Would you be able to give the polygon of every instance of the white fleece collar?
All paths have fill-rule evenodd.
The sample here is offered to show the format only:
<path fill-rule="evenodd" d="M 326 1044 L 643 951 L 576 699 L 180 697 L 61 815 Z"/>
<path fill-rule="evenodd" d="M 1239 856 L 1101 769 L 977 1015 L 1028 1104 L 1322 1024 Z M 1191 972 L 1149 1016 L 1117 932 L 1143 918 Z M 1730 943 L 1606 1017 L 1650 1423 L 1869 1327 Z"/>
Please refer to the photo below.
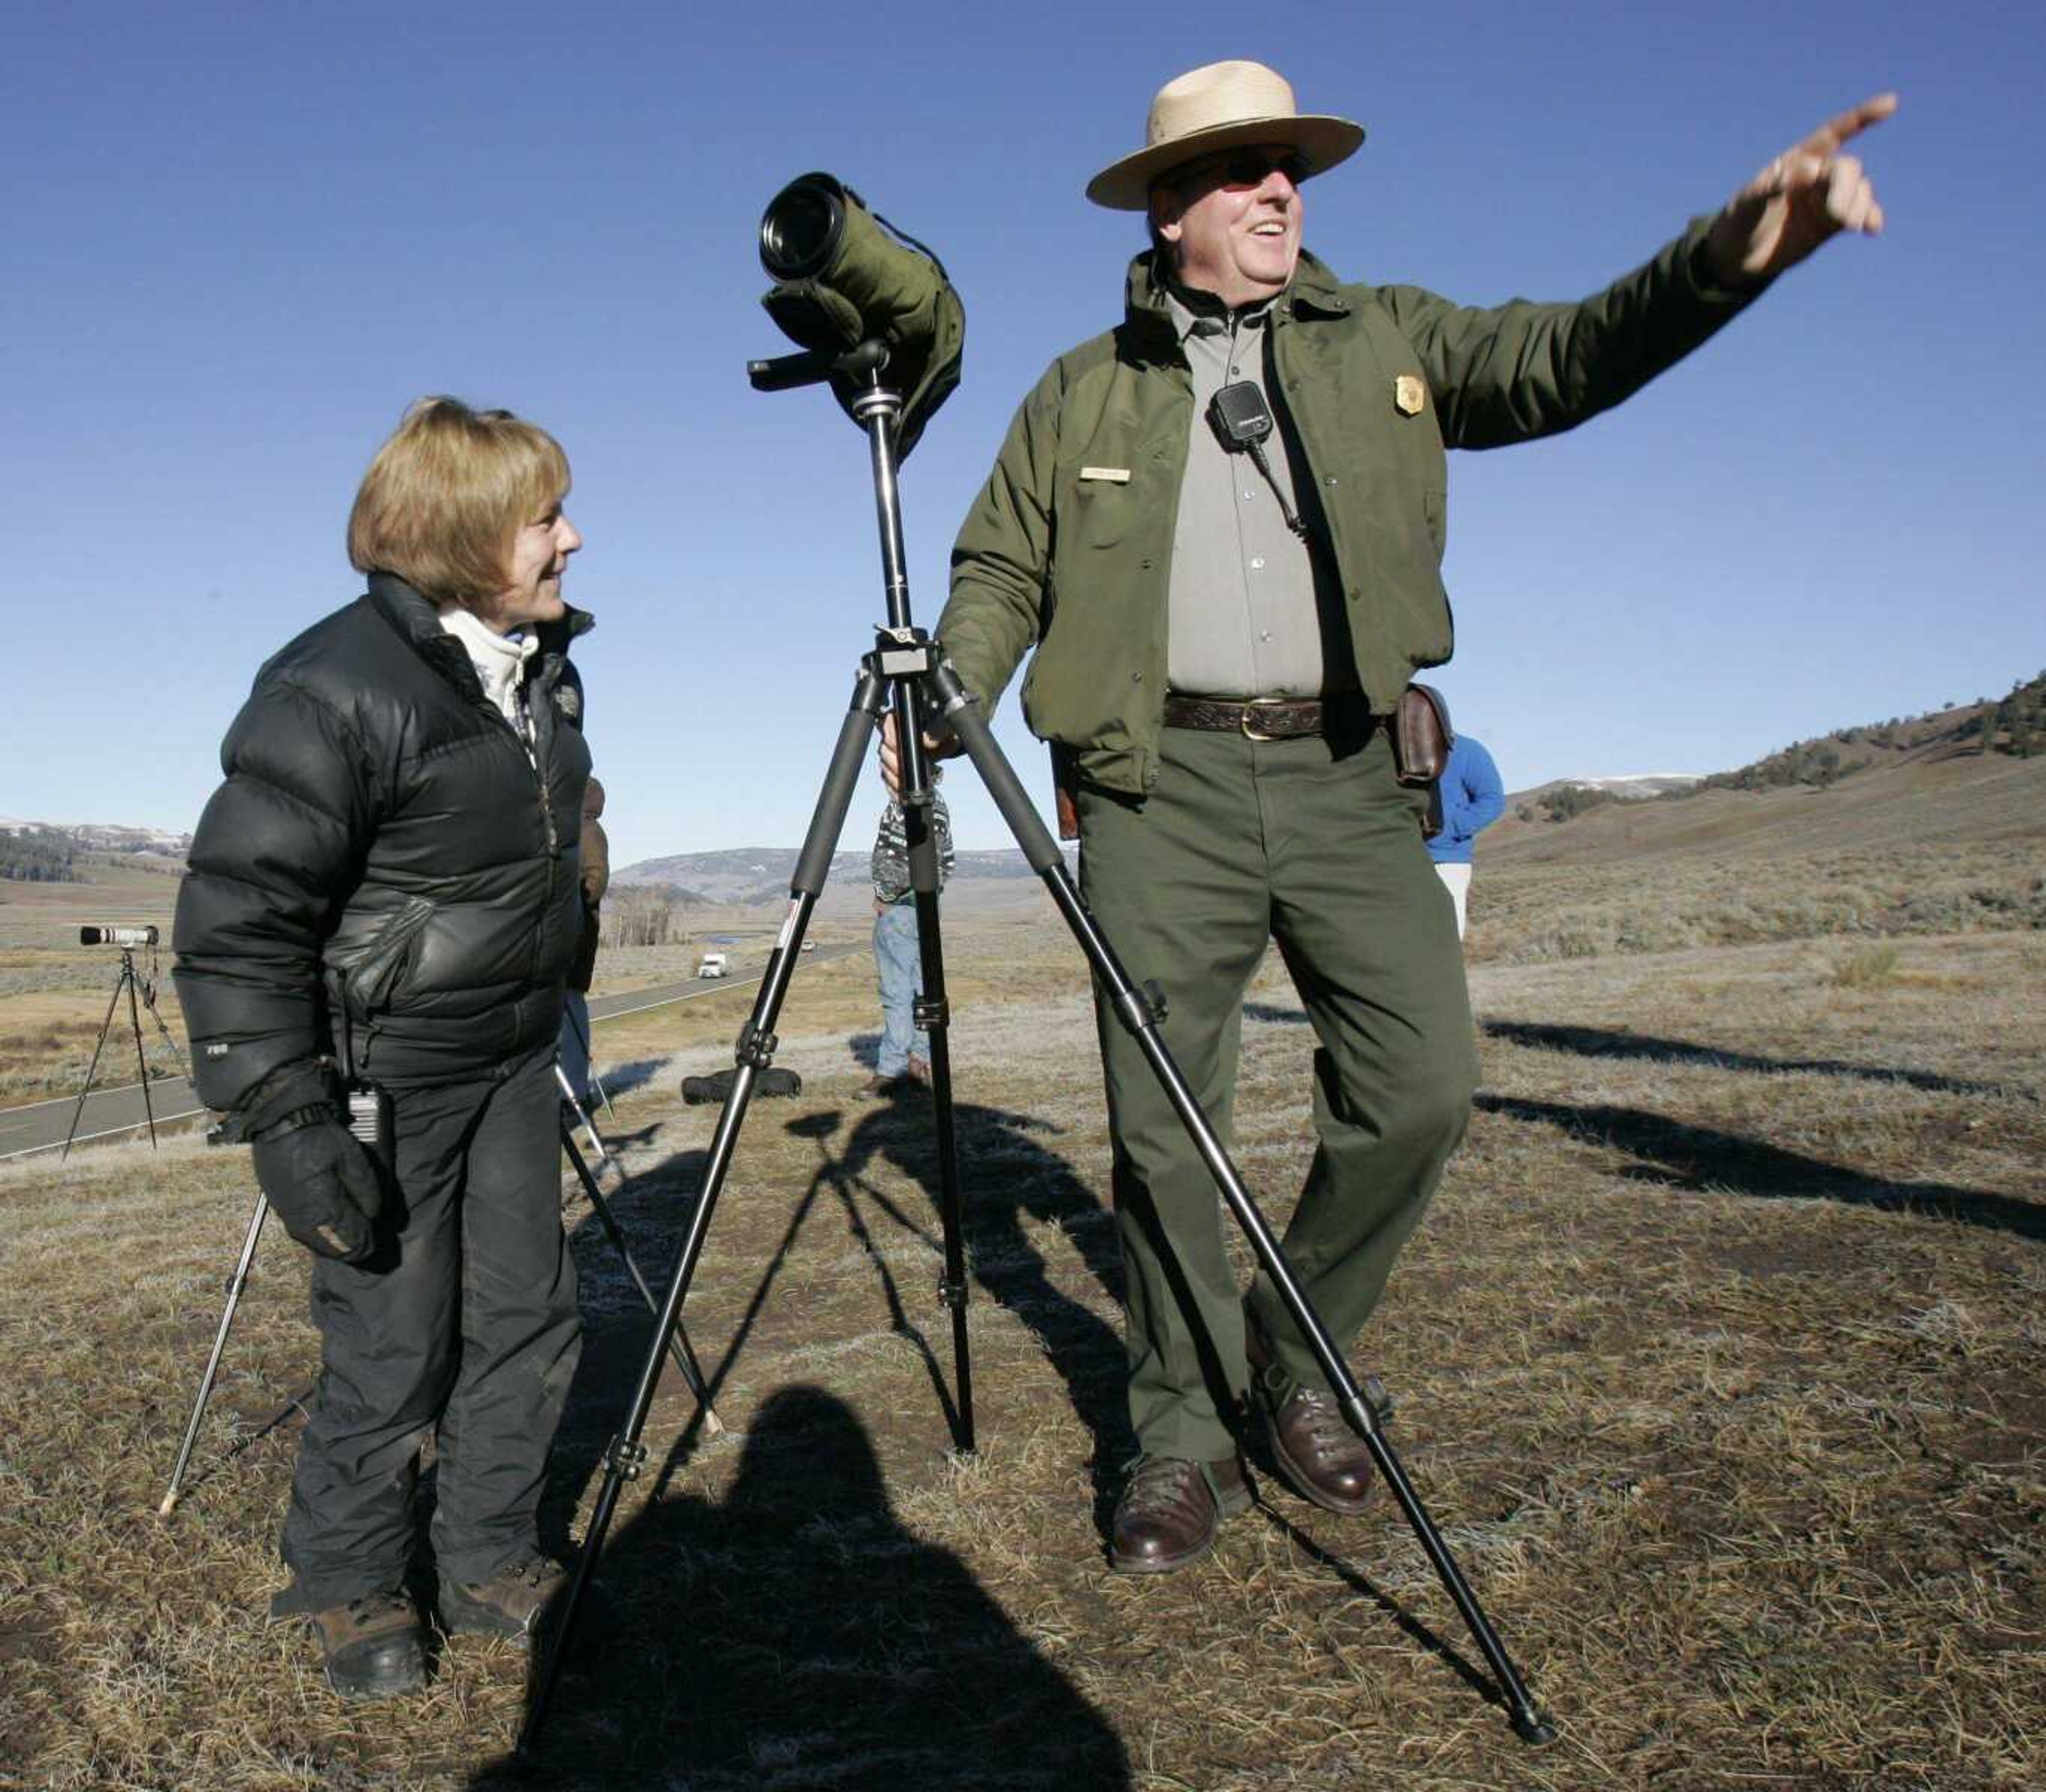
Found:
<path fill-rule="evenodd" d="M 462 643 L 488 697 L 515 726 L 520 725 L 523 707 L 523 685 L 529 661 L 539 649 L 538 636 L 530 632 L 512 638 L 499 634 L 464 607 L 455 604 L 439 611 L 442 629 Z"/>

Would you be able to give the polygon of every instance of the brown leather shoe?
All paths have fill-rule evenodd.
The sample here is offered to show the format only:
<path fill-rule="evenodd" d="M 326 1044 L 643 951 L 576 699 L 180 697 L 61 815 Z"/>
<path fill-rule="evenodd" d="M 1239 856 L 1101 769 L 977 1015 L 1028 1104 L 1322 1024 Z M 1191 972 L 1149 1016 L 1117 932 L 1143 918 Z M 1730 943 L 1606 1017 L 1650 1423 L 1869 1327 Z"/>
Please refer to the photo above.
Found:
<path fill-rule="evenodd" d="M 376 1592 L 310 1616 L 322 1645 L 326 1677 L 334 1692 L 352 1701 L 379 1699 L 419 1690 L 426 1684 L 425 1632 L 421 1617 L 407 1595 L 396 1588 Z"/>
<path fill-rule="evenodd" d="M 1183 1568 L 1206 1554 L 1216 1540 L 1222 1519 L 1246 1509 L 1253 1496 L 1240 1463 L 1235 1457 L 1205 1464 L 1188 1459 L 1148 1456 L 1140 1459 L 1116 1507 L 1108 1558 L 1113 1570 L 1125 1574 L 1162 1574 Z"/>
<path fill-rule="evenodd" d="M 1360 1514 L 1368 1505 L 1376 1467 L 1367 1445 L 1348 1424 L 1334 1395 L 1298 1384 L 1276 1406 L 1268 1397 L 1257 1401 L 1267 1439 L 1281 1476 L 1303 1498 L 1326 1510 L 1345 1516 Z"/>

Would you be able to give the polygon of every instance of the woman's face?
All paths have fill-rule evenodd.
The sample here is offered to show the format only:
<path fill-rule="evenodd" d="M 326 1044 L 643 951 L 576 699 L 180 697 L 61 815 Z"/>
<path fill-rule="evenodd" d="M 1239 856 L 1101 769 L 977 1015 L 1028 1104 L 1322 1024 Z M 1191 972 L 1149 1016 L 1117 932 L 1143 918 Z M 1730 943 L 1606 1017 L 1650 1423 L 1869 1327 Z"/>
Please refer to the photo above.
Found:
<path fill-rule="evenodd" d="M 558 502 L 540 515 L 522 524 L 515 534 L 509 557 L 510 582 L 507 588 L 476 609 L 480 619 L 500 633 L 562 617 L 566 607 L 561 595 L 561 582 L 569 556 L 582 546 L 582 538 Z"/>

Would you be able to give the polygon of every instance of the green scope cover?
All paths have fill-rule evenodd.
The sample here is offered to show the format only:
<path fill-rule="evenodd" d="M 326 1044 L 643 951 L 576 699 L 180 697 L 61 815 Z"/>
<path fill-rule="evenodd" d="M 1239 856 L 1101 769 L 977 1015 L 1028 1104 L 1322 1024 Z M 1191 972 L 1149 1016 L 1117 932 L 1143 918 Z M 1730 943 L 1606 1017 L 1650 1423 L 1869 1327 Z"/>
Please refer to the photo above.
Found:
<path fill-rule="evenodd" d="M 778 327 L 801 349 L 839 354 L 871 338 L 880 340 L 890 352 L 884 383 L 902 395 L 903 410 L 897 435 L 898 458 L 907 458 L 930 417 L 959 383 L 965 326 L 963 305 L 941 267 L 930 256 L 897 241 L 850 187 L 842 187 L 844 222 L 831 262 L 816 276 L 775 283 L 760 301 Z M 862 387 L 836 376 L 831 387 L 848 417 Z"/>

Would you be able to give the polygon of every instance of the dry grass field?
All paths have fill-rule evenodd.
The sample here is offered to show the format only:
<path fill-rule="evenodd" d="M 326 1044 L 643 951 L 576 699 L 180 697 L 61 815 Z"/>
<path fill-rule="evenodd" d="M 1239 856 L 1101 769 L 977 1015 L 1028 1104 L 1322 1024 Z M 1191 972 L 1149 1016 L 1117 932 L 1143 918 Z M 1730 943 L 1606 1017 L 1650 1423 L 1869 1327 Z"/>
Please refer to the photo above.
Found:
<path fill-rule="evenodd" d="M 585 1788 L 1473 1788 L 2026 1787 L 2046 1782 L 2046 941 L 2033 930 L 1888 939 L 1797 939 L 1475 967 L 1486 1083 L 1469 1138 L 1361 1355 L 1399 1398 L 1395 1443 L 1562 1736 L 1536 1753 L 1509 1736 L 1467 1636 L 1395 1510 L 1336 1521 L 1258 1474 L 1259 1500 L 1202 1566 L 1155 1583 L 1109 1574 L 1100 1531 L 1130 1444 L 1121 1414 L 1107 1169 L 1089 1008 L 1072 954 L 1048 919 L 1006 915 L 955 924 L 951 936 L 979 1452 L 948 1452 L 949 1347 L 938 1304 L 934 1149 L 923 1108 L 859 1099 L 871 979 L 858 957 L 806 968 L 781 1027 L 803 1096 L 755 1105 L 685 1318 L 729 1429 L 708 1437 L 670 1374 L 602 1568 L 625 1609 L 620 1636 L 563 1687 L 545 1740 L 549 1781 Z M 303 1636 L 264 1623 L 297 1416 L 315 1361 L 300 1254 L 273 1232 L 244 1306 L 183 1506 L 155 1515 L 252 1197 L 244 1154 L 103 1146 L 0 1169 L 0 1231 L 13 1266 L 0 1305 L 0 1784 L 60 1789 L 495 1786 L 527 1696 L 525 1662 L 501 1644 L 449 1644 L 424 1698 L 364 1709 L 332 1699 Z M 677 1077 L 723 1064 L 747 998 L 738 992 L 600 1028 L 616 1103 L 617 1209 L 652 1274 L 666 1274 L 715 1112 L 679 1104 Z M 591 1328 L 547 1514 L 554 1536 L 578 1530 L 650 1329 L 580 1198 L 568 1200 Z M 1249 1004 L 1238 1157 L 1277 1218 L 1306 1159 L 1308 1030 L 1275 962 Z"/>

